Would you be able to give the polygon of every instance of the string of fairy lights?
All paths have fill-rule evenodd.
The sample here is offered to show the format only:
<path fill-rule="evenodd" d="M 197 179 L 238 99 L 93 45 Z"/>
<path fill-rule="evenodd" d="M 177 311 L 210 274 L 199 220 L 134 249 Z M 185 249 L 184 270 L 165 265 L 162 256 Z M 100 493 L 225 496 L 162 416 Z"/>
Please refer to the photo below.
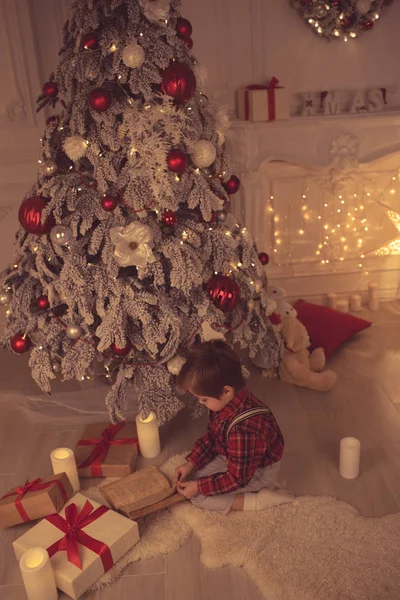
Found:
<path fill-rule="evenodd" d="M 305 181 L 303 189 L 297 197 L 291 198 L 289 205 L 284 205 L 275 188 L 279 187 L 272 182 L 269 196 L 266 203 L 267 227 L 271 234 L 274 264 L 279 267 L 292 266 L 300 262 L 314 262 L 329 269 L 336 269 L 340 263 L 351 260 L 357 262 L 357 268 L 361 270 L 365 269 L 365 259 L 375 256 L 400 256 L 400 171 L 395 173 L 358 174 L 355 178 L 352 185 L 348 184 L 339 192 L 333 188 L 330 192 L 317 187 L 315 182 Z M 394 234 L 381 243 L 377 234 L 385 228 Z M 385 185 L 379 186 L 377 176 L 385 178 Z M 298 252 L 298 244 L 304 246 L 300 256 Z"/>

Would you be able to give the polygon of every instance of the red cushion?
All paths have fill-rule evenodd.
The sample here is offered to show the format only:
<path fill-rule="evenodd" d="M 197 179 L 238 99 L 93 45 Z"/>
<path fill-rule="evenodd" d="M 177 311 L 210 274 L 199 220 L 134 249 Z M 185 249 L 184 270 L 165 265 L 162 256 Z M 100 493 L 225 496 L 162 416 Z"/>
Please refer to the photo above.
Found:
<path fill-rule="evenodd" d="M 297 318 L 306 328 L 311 341 L 311 348 L 323 347 L 326 357 L 328 357 L 345 342 L 358 332 L 370 327 L 371 322 L 365 320 L 348 313 L 343 313 L 327 307 L 310 303 L 303 300 L 299 300 L 294 307 L 298 313 Z"/>

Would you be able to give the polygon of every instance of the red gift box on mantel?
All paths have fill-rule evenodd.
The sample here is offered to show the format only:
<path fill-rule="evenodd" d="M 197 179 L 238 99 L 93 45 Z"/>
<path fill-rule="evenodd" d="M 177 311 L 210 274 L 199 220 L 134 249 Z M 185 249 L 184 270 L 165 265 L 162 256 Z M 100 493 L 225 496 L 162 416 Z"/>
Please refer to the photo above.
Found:
<path fill-rule="evenodd" d="M 68 503 L 59 514 L 49 515 L 12 543 L 18 561 L 25 551 L 35 547 L 43 548 L 48 551 L 55 580 L 56 586 L 74 599 L 78 599 L 131 548 L 139 541 L 140 537 L 137 523 L 78 493 Z"/>
<path fill-rule="evenodd" d="M 239 91 L 238 96 L 238 115 L 240 119 L 255 122 L 281 120 L 290 119 L 290 95 L 287 89 L 279 85 L 278 79 L 274 76 L 270 81 L 268 85 L 251 85 Z"/>
<path fill-rule="evenodd" d="M 138 456 L 138 442 L 136 425 L 123 422 L 118 424 L 90 424 L 86 426 L 81 440 L 79 440 L 74 451 L 79 477 L 124 477 L 132 473 L 135 469 Z"/>
<path fill-rule="evenodd" d="M 30 482 L 27 480 L 25 484 L 12 489 L 0 498 L 0 527 L 4 528 L 38 519 L 60 511 L 63 506 L 74 493 L 68 477 L 65 473 L 61 473 L 50 478 L 42 479 L 38 478 Z"/>

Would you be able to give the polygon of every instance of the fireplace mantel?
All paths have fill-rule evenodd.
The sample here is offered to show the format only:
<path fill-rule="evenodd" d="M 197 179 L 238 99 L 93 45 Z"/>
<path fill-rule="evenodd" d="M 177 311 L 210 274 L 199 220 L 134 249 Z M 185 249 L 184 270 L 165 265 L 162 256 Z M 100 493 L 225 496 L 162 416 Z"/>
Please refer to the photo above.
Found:
<path fill-rule="evenodd" d="M 382 192 L 393 179 L 396 190 L 391 197 L 392 210 L 400 215 L 400 182 L 398 176 L 400 165 L 400 112 L 385 112 L 362 115 L 345 114 L 336 116 L 300 117 L 269 123 L 252 123 L 238 120 L 233 122 L 228 134 L 228 148 L 235 173 L 240 177 L 242 184 L 240 192 L 233 197 L 233 210 L 251 232 L 260 250 L 268 252 L 272 258 L 267 270 L 269 277 L 285 288 L 292 299 L 301 296 L 320 301 L 327 292 L 346 294 L 366 290 L 368 279 L 378 281 L 383 298 L 392 299 L 398 295 L 400 271 L 400 255 L 375 256 L 371 253 L 366 255 L 360 271 L 360 259 L 353 256 L 343 261 L 330 260 L 325 264 L 310 251 L 310 238 L 317 244 L 322 232 L 305 224 L 302 240 L 296 239 L 296 232 L 303 228 L 299 215 L 306 186 L 310 183 L 307 201 L 311 214 L 321 214 L 321 202 L 331 210 L 342 208 L 338 200 L 338 188 L 350 179 L 362 196 L 364 181 L 374 181 L 369 196 L 382 203 Z M 386 222 L 382 208 L 380 216 L 371 218 L 384 225 L 375 228 L 376 245 L 379 249 L 383 242 L 397 240 L 398 233 L 400 249 L 400 230 L 392 223 Z M 291 260 L 282 259 L 284 247 Z M 282 222 L 286 224 L 286 233 L 281 236 Z M 271 218 L 271 196 L 275 211 Z M 330 194 L 329 181 L 334 186 Z M 274 222 L 275 214 L 280 224 Z M 276 240 L 282 237 L 277 247 Z M 367 235 L 371 237 L 371 226 Z"/>
<path fill-rule="evenodd" d="M 351 134 L 360 140 L 359 158 L 361 163 L 368 162 L 383 157 L 400 150 L 400 112 L 383 112 L 357 115 L 345 114 L 332 116 L 302 117 L 295 117 L 290 120 L 260 123 L 254 123 L 238 120 L 234 120 L 228 134 L 229 151 L 235 168 L 240 171 L 251 171 L 259 169 L 263 161 L 283 161 L 311 166 L 326 166 L 330 164 L 330 141 L 341 134 Z"/>

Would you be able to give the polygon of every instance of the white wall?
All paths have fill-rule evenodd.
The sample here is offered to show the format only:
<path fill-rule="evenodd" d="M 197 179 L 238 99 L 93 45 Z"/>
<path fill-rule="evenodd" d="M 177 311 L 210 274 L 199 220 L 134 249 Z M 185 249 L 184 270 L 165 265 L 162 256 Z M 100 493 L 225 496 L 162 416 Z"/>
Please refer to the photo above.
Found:
<path fill-rule="evenodd" d="M 219 99 L 233 108 L 234 104 L 235 90 L 244 85 L 263 82 L 274 75 L 293 92 L 356 89 L 380 86 L 389 88 L 400 83 L 400 70 L 397 65 L 400 54 L 400 2 L 394 2 L 376 24 L 374 29 L 353 41 L 333 40 L 329 42 L 316 36 L 291 6 L 290 0 L 183 0 L 182 12 L 193 24 L 194 51 L 199 61 L 209 68 L 210 87 L 218 93 Z"/>

